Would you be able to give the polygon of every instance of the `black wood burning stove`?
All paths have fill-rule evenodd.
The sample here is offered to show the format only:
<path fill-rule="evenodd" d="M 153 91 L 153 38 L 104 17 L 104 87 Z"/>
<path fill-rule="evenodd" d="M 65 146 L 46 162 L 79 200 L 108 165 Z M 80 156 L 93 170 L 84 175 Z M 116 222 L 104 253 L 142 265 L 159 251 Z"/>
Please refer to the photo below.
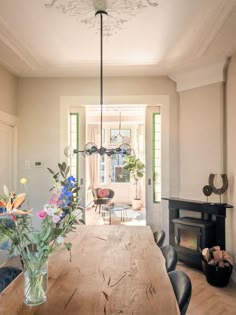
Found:
<path fill-rule="evenodd" d="M 161 198 L 169 201 L 169 242 L 177 249 L 179 260 L 191 266 L 201 269 L 201 252 L 203 248 L 218 245 L 223 249 L 225 249 L 225 226 L 226 208 L 232 208 L 232 206 L 227 204 L 213 203 L 208 203 L 197 201 L 188 200 L 176 198 Z M 201 218 L 195 218 L 188 216 L 181 217 L 180 210 L 187 210 L 201 213 Z"/>

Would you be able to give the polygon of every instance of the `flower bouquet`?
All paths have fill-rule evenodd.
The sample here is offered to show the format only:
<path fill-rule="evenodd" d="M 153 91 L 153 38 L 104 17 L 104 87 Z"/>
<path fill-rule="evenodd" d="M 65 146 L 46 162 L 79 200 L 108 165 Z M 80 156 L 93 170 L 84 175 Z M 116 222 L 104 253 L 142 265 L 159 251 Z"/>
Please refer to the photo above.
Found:
<path fill-rule="evenodd" d="M 4 185 L 4 194 L 0 199 L 0 235 L 6 235 L 10 241 L 11 245 L 9 249 L 10 255 L 20 255 L 24 271 L 25 279 L 25 304 L 30 305 L 37 305 L 46 301 L 47 278 L 47 260 L 57 247 L 63 244 L 70 253 L 71 247 L 71 243 L 64 242 L 64 237 L 75 229 L 75 225 L 82 223 L 83 210 L 79 205 L 79 199 L 77 195 L 79 188 L 76 179 L 72 176 L 68 176 L 69 172 L 69 168 L 64 161 L 63 164 L 58 163 L 59 169 L 58 173 L 48 169 L 52 175 L 54 183 L 51 193 L 51 197 L 48 203 L 37 214 L 41 221 L 41 227 L 38 231 L 34 229 L 32 223 L 32 209 L 24 209 L 22 205 L 26 199 L 26 193 L 17 194 L 10 192 Z M 21 183 L 26 185 L 26 179 L 22 179 Z"/>

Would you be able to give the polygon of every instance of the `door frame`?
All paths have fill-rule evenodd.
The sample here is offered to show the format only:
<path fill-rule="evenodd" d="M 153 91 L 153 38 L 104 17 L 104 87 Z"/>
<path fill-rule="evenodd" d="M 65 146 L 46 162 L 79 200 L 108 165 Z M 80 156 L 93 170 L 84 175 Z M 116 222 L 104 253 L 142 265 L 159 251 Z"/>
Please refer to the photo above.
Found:
<path fill-rule="evenodd" d="M 162 178 L 161 182 L 162 188 L 162 196 L 169 196 L 170 188 L 170 184 L 169 167 L 170 163 L 169 152 L 169 147 L 170 139 L 169 141 L 170 118 L 169 107 L 170 101 L 168 95 L 123 95 L 113 96 L 109 95 L 104 97 L 104 104 L 140 104 L 150 106 L 161 106 L 161 119 L 162 123 L 161 132 L 162 134 L 161 139 L 162 143 L 161 148 L 162 170 Z M 91 105 L 92 104 L 99 105 L 99 97 L 95 95 L 90 96 L 60 96 L 60 157 L 61 161 L 65 160 L 64 149 L 67 145 L 69 132 L 69 115 L 71 107 Z M 162 215 L 164 213 L 168 214 L 168 207 L 167 203 L 161 203 L 157 205 L 161 214 L 161 219 L 156 222 L 156 207 L 149 206 L 152 208 L 147 209 L 147 197 L 146 200 L 146 216 L 147 224 L 150 225 L 153 230 L 157 228 L 161 227 L 167 231 L 167 235 L 169 230 L 168 215 Z M 147 161 L 147 145 L 145 145 L 146 149 L 146 166 L 152 167 L 152 162 L 149 157 Z M 147 180 L 146 176 L 146 189 L 149 189 Z M 148 137 L 146 133 L 145 138 Z"/>
<path fill-rule="evenodd" d="M 17 166 L 17 117 L 13 115 L 7 113 L 3 111 L 0 111 L 0 123 L 2 124 L 13 128 L 13 153 L 13 157 L 11 163 L 12 167 L 11 186 L 16 192 L 17 186 L 16 174 Z"/>

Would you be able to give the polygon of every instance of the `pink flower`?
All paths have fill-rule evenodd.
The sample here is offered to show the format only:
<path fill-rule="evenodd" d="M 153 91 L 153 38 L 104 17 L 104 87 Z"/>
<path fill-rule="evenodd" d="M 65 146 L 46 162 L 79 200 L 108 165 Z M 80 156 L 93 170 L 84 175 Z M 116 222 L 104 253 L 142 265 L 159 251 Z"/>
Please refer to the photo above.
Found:
<path fill-rule="evenodd" d="M 45 210 L 40 210 L 42 211 L 37 212 L 37 216 L 42 219 L 43 219 L 47 216 L 47 212 L 43 211 Z"/>
<path fill-rule="evenodd" d="M 57 194 L 55 192 L 51 197 L 50 202 L 49 200 L 49 204 L 53 204 L 57 206 L 58 206 Z"/>
<path fill-rule="evenodd" d="M 17 219 L 15 215 L 11 214 L 11 218 L 15 223 L 17 220 Z"/>

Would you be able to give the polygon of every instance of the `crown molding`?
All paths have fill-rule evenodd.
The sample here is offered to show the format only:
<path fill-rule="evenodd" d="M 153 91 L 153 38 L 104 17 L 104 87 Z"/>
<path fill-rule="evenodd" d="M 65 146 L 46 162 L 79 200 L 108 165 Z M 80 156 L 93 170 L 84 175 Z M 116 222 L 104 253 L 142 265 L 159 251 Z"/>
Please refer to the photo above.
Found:
<path fill-rule="evenodd" d="M 206 1 L 207 3 L 203 14 L 196 14 L 189 25 L 182 34 L 182 35 L 170 51 L 167 52 L 166 57 L 170 60 L 175 60 L 179 55 L 184 56 L 190 56 L 193 58 L 200 58 L 205 56 L 208 50 L 211 45 L 215 40 L 220 31 L 233 13 L 236 7 L 236 1 Z"/>
<path fill-rule="evenodd" d="M 202 25 L 199 29 L 199 36 L 197 40 L 195 37 L 195 48 L 197 52 L 197 56 L 203 56 L 206 52 L 210 45 L 214 40 L 236 7 L 236 1 L 221 1 L 220 3 L 216 1 L 212 1 L 209 6 L 208 10 L 202 18 L 198 25 Z M 204 30 L 209 30 L 206 32 L 202 31 Z"/>
<path fill-rule="evenodd" d="M 30 71 L 35 70 L 38 68 L 38 64 L 29 51 L 29 49 L 22 45 L 22 43 L 15 37 L 14 32 L 4 21 L 0 16 L 0 44 L 4 45 L 7 49 L 6 48 L 6 52 L 8 51 L 16 57 L 18 63 L 20 68 L 22 68 L 22 63 L 24 67 L 26 66 Z M 5 53 L 6 57 L 5 59 L 7 60 L 7 53 Z M 8 63 L 6 66 L 9 67 Z"/>
<path fill-rule="evenodd" d="M 17 117 L 2 111 L 0 111 L 0 123 L 2 123 L 13 127 L 16 126 L 17 121 Z"/>
<path fill-rule="evenodd" d="M 177 90 L 178 92 L 195 88 L 219 82 L 223 82 L 225 81 L 224 72 L 225 67 L 228 61 L 227 57 L 223 60 L 213 64 L 198 68 L 193 70 L 182 72 L 178 72 L 170 74 L 167 74 L 169 78 L 176 82 L 177 86 Z"/>

